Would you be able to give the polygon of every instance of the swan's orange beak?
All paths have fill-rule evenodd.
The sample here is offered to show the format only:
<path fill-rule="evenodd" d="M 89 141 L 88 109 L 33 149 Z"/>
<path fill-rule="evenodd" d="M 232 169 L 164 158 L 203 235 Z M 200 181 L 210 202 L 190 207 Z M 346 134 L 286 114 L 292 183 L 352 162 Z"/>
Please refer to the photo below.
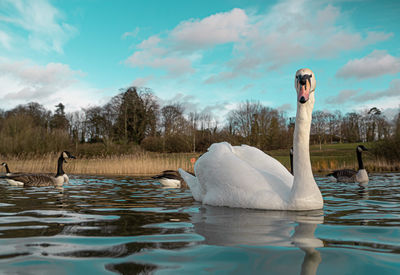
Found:
<path fill-rule="evenodd" d="M 309 97 L 309 88 L 305 87 L 307 86 L 307 84 L 305 85 L 300 85 L 300 89 L 298 93 L 298 101 L 303 104 L 304 103 L 308 101 Z"/>
<path fill-rule="evenodd" d="M 298 93 L 298 101 L 302 104 L 303 104 L 309 100 L 309 97 L 311 85 L 310 85 L 309 81 L 306 81 L 304 82 L 300 80 L 298 83 L 299 90 Z"/>

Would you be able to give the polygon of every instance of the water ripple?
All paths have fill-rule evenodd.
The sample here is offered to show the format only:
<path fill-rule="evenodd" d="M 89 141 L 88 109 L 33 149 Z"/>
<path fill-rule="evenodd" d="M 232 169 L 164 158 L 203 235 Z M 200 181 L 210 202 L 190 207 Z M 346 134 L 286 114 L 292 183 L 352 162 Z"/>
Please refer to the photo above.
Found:
<path fill-rule="evenodd" d="M 285 274 L 314 273 L 323 274 L 339 273 L 354 274 L 395 274 L 400 272 L 400 191 L 400 173 L 386 174 L 372 174 L 368 185 L 330 182 L 326 177 L 315 177 L 324 198 L 324 211 L 299 212 L 281 211 L 266 211 L 204 206 L 194 201 L 189 190 L 168 188 L 164 189 L 157 183 L 148 178 L 71 176 L 71 182 L 62 188 L 42 187 L 31 187 L 27 188 L 10 186 L 4 181 L 0 181 L 0 264 L 4 273 L 24 273 L 29 274 L 61 272 L 70 274 L 115 272 L 119 274 L 142 273 L 254 273 Z"/>

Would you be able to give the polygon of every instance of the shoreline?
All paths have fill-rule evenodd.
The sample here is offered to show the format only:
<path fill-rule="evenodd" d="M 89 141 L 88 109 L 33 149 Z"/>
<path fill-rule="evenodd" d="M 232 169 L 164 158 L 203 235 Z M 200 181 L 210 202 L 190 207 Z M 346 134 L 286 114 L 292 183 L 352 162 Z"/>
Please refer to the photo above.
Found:
<path fill-rule="evenodd" d="M 149 177 L 156 175 L 165 170 L 176 170 L 180 168 L 193 173 L 193 165 L 185 154 L 180 158 L 175 156 L 174 158 L 139 158 L 129 155 L 121 157 L 92 158 L 76 159 L 64 164 L 64 169 L 67 174 L 72 175 L 111 176 L 126 176 Z M 56 163 L 57 157 L 50 157 L 48 156 L 43 158 L 19 159 L 0 160 L 8 163 L 11 172 L 36 173 L 56 173 Z M 323 175 L 337 169 L 352 169 L 357 170 L 357 161 L 343 161 L 339 158 L 336 159 L 331 157 L 321 160 L 311 156 L 313 174 L 318 175 Z M 384 160 L 375 160 L 365 160 L 364 162 L 366 169 L 370 173 L 400 172 L 400 163 L 390 163 Z M 273 156 L 279 161 L 290 171 L 289 161 L 289 157 Z M 7 172 L 3 167 L 0 174 Z"/>
<path fill-rule="evenodd" d="M 165 153 L 141 152 L 133 154 L 104 156 L 82 157 L 77 156 L 77 159 L 71 160 L 64 164 L 64 169 L 66 173 L 71 175 L 128 176 L 138 176 L 149 177 L 160 173 L 165 170 L 175 170 L 181 168 L 192 173 L 194 166 L 191 161 L 193 158 L 197 159 L 202 153 Z M 358 166 L 355 151 L 357 144 L 326 144 L 320 149 L 319 145 L 314 145 L 310 146 L 310 152 L 312 169 L 314 174 L 321 175 L 337 169 L 352 169 L 357 170 Z M 0 162 L 7 162 L 11 172 L 38 173 L 56 173 L 57 161 L 59 153 L 49 153 L 43 155 L 11 156 L 0 156 Z M 400 171 L 400 161 L 394 162 L 390 162 L 384 159 L 377 159 L 374 155 L 370 154 L 363 154 L 364 165 L 369 173 L 378 172 L 396 172 Z M 267 152 L 265 152 L 276 159 L 290 171 L 289 149 L 280 149 Z M 4 166 L 0 173 L 5 173 Z M 366 147 L 372 147 L 371 143 Z"/>

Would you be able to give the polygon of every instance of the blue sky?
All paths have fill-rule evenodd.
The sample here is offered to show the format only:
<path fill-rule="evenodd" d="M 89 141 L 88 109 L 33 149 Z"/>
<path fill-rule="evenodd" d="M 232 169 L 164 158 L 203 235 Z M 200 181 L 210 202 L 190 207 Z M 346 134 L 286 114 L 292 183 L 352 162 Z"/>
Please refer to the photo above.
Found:
<path fill-rule="evenodd" d="M 32 1 L 0 0 L 0 108 L 8 110 L 16 105 L 36 101 L 53 110 L 56 103 L 63 102 L 67 111 L 75 111 L 81 108 L 105 103 L 122 88 L 133 85 L 151 88 L 162 104 L 177 102 L 184 104 L 186 111 L 211 112 L 220 122 L 225 113 L 246 100 L 257 100 L 267 106 L 284 110 L 289 115 L 295 115 L 294 73 L 301 67 L 308 67 L 314 71 L 317 81 L 315 109 L 330 111 L 360 111 L 375 106 L 392 115 L 400 106 L 400 1 L 316 1 L 286 0 L 282 1 L 242 0 L 193 1 L 177 0 L 120 1 L 78 0 L 60 1 L 38 0 Z"/>

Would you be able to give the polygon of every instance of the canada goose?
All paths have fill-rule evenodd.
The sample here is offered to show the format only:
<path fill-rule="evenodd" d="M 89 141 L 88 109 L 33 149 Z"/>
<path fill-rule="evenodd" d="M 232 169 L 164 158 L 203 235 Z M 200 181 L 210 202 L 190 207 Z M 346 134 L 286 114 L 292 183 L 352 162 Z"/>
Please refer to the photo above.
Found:
<path fill-rule="evenodd" d="M 310 128 L 313 108 L 315 100 L 315 94 L 316 82 L 314 73 L 308 69 L 301 69 L 296 72 L 294 85 L 297 93 L 296 103 L 297 110 L 293 146 L 294 167 L 292 175 L 280 162 L 256 148 L 247 145 L 237 146 L 231 146 L 228 142 L 215 143 L 210 146 L 207 152 L 200 157 L 195 164 L 195 177 L 182 170 L 178 170 L 190 188 L 194 199 L 208 205 L 259 209 L 282 210 L 310 210 L 323 208 L 323 199 L 312 173 L 309 150 Z"/>
<path fill-rule="evenodd" d="M 6 171 L 6 174 L 5 175 L 9 177 L 9 176 L 13 176 L 22 174 L 24 173 L 18 172 L 14 172 L 14 173 L 10 171 L 10 170 L 7 163 L 5 162 L 4 161 L 1 165 L 5 167 Z M 19 186 L 24 184 L 20 182 L 15 182 L 15 181 L 10 179 L 6 179 L 9 184 L 11 185 L 15 185 Z"/>
<path fill-rule="evenodd" d="M 12 175 L 12 174 L 9 169 L 8 164 L 5 162 L 4 161 L 1 165 L 5 167 L 6 171 L 6 176 L 8 176 Z"/>
<path fill-rule="evenodd" d="M 187 188 L 187 184 L 186 183 L 180 175 L 178 171 L 174 170 L 165 170 L 160 174 L 152 177 L 153 179 L 157 179 L 164 187 L 172 187 L 177 188 L 182 187 Z"/>
<path fill-rule="evenodd" d="M 362 152 L 365 151 L 369 151 L 366 147 L 362 145 L 358 145 L 356 149 L 356 153 L 359 167 L 358 171 L 352 170 L 353 169 L 348 169 L 336 170 L 326 176 L 331 176 L 335 178 L 336 178 L 337 182 L 355 182 L 364 183 L 369 181 L 368 173 L 367 172 L 364 167 L 362 157 Z"/>
<path fill-rule="evenodd" d="M 63 163 L 68 161 L 65 159 L 74 159 L 76 158 L 67 151 L 63 151 L 58 159 L 57 172 L 55 176 L 48 174 L 42 174 L 24 173 L 12 174 L 8 175 L 0 177 L 0 178 L 4 178 L 12 185 L 35 186 L 60 186 L 69 181 L 69 177 L 65 173 L 63 169 Z"/>

